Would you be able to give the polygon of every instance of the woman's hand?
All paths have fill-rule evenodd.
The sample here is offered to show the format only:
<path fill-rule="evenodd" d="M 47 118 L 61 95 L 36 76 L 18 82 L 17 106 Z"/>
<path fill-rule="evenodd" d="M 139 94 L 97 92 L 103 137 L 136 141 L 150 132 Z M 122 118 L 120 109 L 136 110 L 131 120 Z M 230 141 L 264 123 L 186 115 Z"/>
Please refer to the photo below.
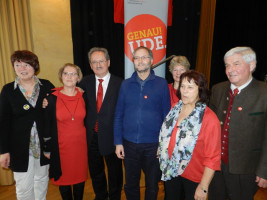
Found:
<path fill-rule="evenodd" d="M 197 200 L 206 200 L 208 192 L 208 188 L 211 181 L 214 175 L 215 171 L 207 167 L 206 168 L 205 166 L 204 171 L 201 181 L 198 186 L 195 192 L 194 199 Z"/>
<path fill-rule="evenodd" d="M 1 154 L 0 157 L 0 163 L 2 167 L 8 169 L 10 164 L 10 154 L 8 153 L 4 153 L 6 154 Z"/>
<path fill-rule="evenodd" d="M 194 199 L 197 200 L 205 200 L 207 199 L 208 189 L 206 188 L 204 188 L 199 184 L 195 192 Z"/>

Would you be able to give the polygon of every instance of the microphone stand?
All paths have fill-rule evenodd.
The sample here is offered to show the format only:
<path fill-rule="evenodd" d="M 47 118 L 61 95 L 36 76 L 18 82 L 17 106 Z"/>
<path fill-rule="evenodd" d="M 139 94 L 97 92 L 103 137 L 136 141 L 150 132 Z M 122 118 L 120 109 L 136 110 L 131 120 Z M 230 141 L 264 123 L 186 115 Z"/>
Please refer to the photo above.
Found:
<path fill-rule="evenodd" d="M 170 56 L 164 60 L 163 60 L 160 62 L 154 65 L 153 64 L 151 68 L 153 69 L 166 62 L 176 56 L 177 55 L 172 55 Z"/>

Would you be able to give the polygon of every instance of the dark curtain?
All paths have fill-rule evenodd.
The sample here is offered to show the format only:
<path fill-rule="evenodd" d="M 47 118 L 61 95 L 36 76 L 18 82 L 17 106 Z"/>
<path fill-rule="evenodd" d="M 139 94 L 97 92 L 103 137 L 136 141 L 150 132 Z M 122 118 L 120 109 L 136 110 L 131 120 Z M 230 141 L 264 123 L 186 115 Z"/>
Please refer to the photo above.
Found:
<path fill-rule="evenodd" d="M 123 77 L 124 75 L 124 39 L 123 31 L 124 25 L 120 24 L 115 24 L 113 20 L 113 0 L 71 0 L 71 13 L 72 33 L 73 45 L 74 59 L 74 63 L 80 67 L 84 75 L 91 74 L 92 72 L 89 65 L 88 56 L 88 52 L 91 48 L 96 46 L 100 47 L 104 47 L 108 49 L 111 59 L 110 72 L 118 76 Z"/>
<path fill-rule="evenodd" d="M 235 1 L 229 0 L 217 0 L 215 19 L 214 37 L 213 44 L 213 49 L 211 67 L 211 74 L 210 85 L 223 81 L 227 80 L 225 73 L 225 68 L 223 58 L 225 53 L 232 48 L 238 46 L 249 46 L 253 48 L 256 53 L 257 57 L 257 66 L 255 71 L 252 75 L 257 79 L 264 80 L 264 77 L 267 73 L 267 59 L 265 59 L 267 52 L 267 22 L 265 1 L 250 0 L 244 1 L 239 0 Z"/>
<path fill-rule="evenodd" d="M 71 0 L 71 14 L 74 62 L 76 65 L 80 66 L 84 75 L 92 73 L 92 72 L 89 66 L 87 52 L 88 54 L 89 49 L 95 46 L 100 46 L 108 49 L 111 59 L 110 72 L 120 77 L 124 78 L 124 24 L 115 24 L 113 14 L 113 0 Z M 167 51 L 166 56 L 174 55 L 185 55 L 189 60 L 193 68 L 195 68 L 199 24 L 201 5 L 201 0 L 173 0 L 173 26 L 168 27 L 167 40 Z M 166 72 L 166 79 L 170 82 L 172 78 L 169 72 Z M 167 66 L 165 71 L 168 71 Z"/>
<path fill-rule="evenodd" d="M 199 27 L 200 18 L 201 4 L 201 0 L 173 0 L 173 22 L 172 26 L 168 27 L 167 32 L 167 49 L 166 56 L 175 55 L 182 55 L 187 57 L 191 65 L 191 69 L 195 69 L 197 50 L 198 39 Z M 168 72 L 166 72 L 166 78 L 168 82 L 172 81 L 172 75 Z M 168 71 L 168 67 L 169 61 L 166 65 L 166 71 Z"/>

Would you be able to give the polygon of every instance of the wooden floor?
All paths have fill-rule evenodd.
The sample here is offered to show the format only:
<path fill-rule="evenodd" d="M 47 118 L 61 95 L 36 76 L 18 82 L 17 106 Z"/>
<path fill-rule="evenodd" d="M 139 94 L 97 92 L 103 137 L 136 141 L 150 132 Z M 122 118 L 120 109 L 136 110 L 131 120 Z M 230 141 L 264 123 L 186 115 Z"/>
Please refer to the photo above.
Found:
<path fill-rule="evenodd" d="M 9 186 L 0 186 L 0 200 L 14 200 L 16 199 L 15 190 L 15 186 L 13 185 Z M 60 200 L 61 198 L 58 189 L 58 187 L 49 182 L 47 197 L 47 200 Z M 84 200 L 93 200 L 94 198 L 94 193 L 92 187 L 91 181 L 90 179 L 86 182 L 85 186 L 84 195 Z M 267 200 L 267 189 L 259 189 L 254 199 L 255 200 Z M 162 200 L 164 199 L 164 195 L 163 184 L 161 183 L 159 183 L 159 189 L 158 200 Z M 145 188 L 143 186 L 141 189 L 141 199 L 144 199 L 144 192 Z M 123 190 L 122 192 L 122 200 L 125 200 L 126 198 Z"/>

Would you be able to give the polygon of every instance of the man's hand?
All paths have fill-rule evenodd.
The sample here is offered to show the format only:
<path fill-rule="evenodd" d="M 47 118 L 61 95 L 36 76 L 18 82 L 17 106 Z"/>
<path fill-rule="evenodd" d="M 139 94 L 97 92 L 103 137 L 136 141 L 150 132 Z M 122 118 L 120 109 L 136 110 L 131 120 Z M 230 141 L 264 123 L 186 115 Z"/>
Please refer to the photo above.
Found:
<path fill-rule="evenodd" d="M 4 153 L 6 154 L 1 154 L 0 157 L 0 163 L 2 167 L 8 169 L 10 164 L 10 154 L 8 153 Z"/>
<path fill-rule="evenodd" d="M 266 188 L 267 188 L 267 180 L 259 177 L 260 176 L 256 176 L 256 181 L 254 182 L 257 182 L 259 187 Z"/>
<path fill-rule="evenodd" d="M 44 153 L 44 156 L 48 159 L 50 159 L 50 153 Z"/>
<path fill-rule="evenodd" d="M 42 108 L 46 108 L 48 106 L 48 102 L 46 98 L 44 98 L 42 104 Z"/>
<path fill-rule="evenodd" d="M 124 159 L 125 156 L 124 149 L 123 145 L 116 145 L 116 148 L 115 152 L 118 158 L 123 159 Z"/>
<path fill-rule="evenodd" d="M 77 86 L 75 87 L 82 93 L 85 91 L 81 88 Z"/>

